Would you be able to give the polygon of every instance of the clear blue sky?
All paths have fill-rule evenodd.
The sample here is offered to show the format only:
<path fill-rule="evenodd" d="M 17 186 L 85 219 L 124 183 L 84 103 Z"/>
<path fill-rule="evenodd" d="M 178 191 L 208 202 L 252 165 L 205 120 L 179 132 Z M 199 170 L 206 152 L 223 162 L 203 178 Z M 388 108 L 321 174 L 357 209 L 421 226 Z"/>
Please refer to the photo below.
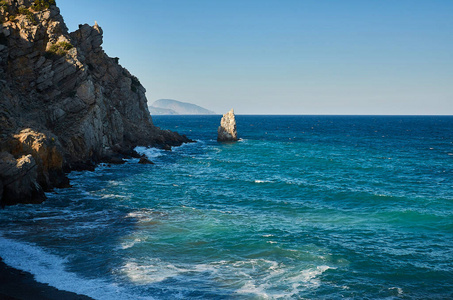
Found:
<path fill-rule="evenodd" d="M 104 31 L 104 49 L 110 57 L 120 57 L 120 64 L 138 77 L 146 89 L 149 104 L 160 98 L 169 98 L 197 104 L 222 114 L 232 108 L 239 114 L 453 114 L 453 0 L 382 0 L 378 1 L 318 0 L 165 0 L 120 1 L 56 0 L 70 32 L 76 30 L 79 24 L 87 23 L 93 26 L 95 19 Z"/>

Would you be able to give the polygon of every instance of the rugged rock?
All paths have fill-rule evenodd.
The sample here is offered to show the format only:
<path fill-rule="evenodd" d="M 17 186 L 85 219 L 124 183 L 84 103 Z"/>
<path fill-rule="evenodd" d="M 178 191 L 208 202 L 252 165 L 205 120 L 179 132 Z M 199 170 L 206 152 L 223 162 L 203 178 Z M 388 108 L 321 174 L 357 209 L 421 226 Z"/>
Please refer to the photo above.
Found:
<path fill-rule="evenodd" d="M 235 118 L 234 111 L 232 108 L 228 113 L 224 114 L 221 120 L 220 126 L 218 128 L 218 134 L 217 141 L 224 142 L 233 142 L 238 140 L 237 135 L 236 123 Z"/>
<path fill-rule="evenodd" d="M 42 191 L 69 185 L 64 173 L 71 170 L 92 169 L 98 162 L 114 160 L 118 161 L 132 153 L 135 146 L 174 146 L 191 141 L 184 136 L 154 126 L 148 110 L 145 90 L 138 79 L 117 63 L 118 59 L 110 58 L 101 47 L 103 31 L 99 25 L 80 25 L 77 31 L 69 33 L 58 8 L 54 5 L 54 1 L 42 0 L 38 6 L 32 0 L 5 0 L 0 6 L 0 108 L 0 150 L 9 154 L 0 156 L 0 164 L 12 170 L 5 172 L 2 167 L 0 188 L 2 204 L 25 202 L 42 201 Z M 22 187 L 16 192 L 11 188 L 19 186 L 10 179 L 15 177 Z"/>
<path fill-rule="evenodd" d="M 38 182 L 38 177 L 37 166 L 31 154 L 25 155 L 17 159 L 15 159 L 13 155 L 4 151 L 0 153 L 0 179 L 2 188 L 1 205 L 2 206 L 18 203 L 41 203 L 45 198 L 44 192 Z"/>
<path fill-rule="evenodd" d="M 37 166 L 38 182 L 44 190 L 49 190 L 53 187 L 65 187 L 69 186 L 69 182 L 63 172 L 63 159 L 61 146 L 58 142 L 58 139 L 50 133 L 47 135 L 41 132 L 38 133 L 28 128 L 13 136 L 16 140 L 12 140 L 12 146 L 11 153 L 16 156 L 31 154 Z"/>

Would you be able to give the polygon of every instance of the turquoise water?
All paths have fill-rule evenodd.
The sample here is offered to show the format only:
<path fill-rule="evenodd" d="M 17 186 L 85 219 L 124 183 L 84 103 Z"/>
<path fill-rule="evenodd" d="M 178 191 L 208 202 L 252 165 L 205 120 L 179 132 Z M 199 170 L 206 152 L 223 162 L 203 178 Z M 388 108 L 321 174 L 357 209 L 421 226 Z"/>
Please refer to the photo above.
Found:
<path fill-rule="evenodd" d="M 73 188 L 58 190 L 42 205 L 25 205 L 10 207 L 0 211 L 0 254 L 8 264 L 34 273 L 37 279 L 59 288 L 86 294 L 97 299 L 374 299 L 453 299 L 453 117 L 289 116 L 242 116 L 237 117 L 240 141 L 232 144 L 217 143 L 215 139 L 220 116 L 155 116 L 154 123 L 158 126 L 183 133 L 198 142 L 174 148 L 172 152 L 141 148 L 156 164 L 140 166 L 134 158 L 124 165 L 101 165 L 93 172 L 74 172 L 70 174 Z"/>

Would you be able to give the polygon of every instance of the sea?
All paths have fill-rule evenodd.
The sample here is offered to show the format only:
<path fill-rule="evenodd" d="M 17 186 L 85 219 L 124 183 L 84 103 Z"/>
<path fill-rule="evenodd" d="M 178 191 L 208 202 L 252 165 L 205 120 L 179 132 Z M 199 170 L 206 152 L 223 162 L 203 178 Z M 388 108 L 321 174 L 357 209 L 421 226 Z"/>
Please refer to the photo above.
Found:
<path fill-rule="evenodd" d="M 36 280 L 61 289 L 87 295 L 98 299 L 453 299 L 453 116 L 282 116 L 236 115 L 239 142 L 219 143 L 216 139 L 221 116 L 206 116 L 153 116 L 154 125 L 184 134 L 197 142 L 175 147 L 170 151 L 141 147 L 136 150 L 147 155 L 154 165 L 138 165 L 138 159 L 130 159 L 123 165 L 100 164 L 95 171 L 70 172 L 72 187 L 48 193 L 48 199 L 42 205 L 17 205 L 0 210 L 0 255 L 8 265 L 34 274 Z"/>

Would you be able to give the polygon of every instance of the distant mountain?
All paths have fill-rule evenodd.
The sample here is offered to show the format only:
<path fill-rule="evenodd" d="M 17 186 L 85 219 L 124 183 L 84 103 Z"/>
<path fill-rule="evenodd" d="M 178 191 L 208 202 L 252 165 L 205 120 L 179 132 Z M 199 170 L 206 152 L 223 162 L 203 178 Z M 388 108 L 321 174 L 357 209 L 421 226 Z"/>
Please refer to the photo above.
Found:
<path fill-rule="evenodd" d="M 171 109 L 162 108 L 158 107 L 151 106 L 150 105 L 149 110 L 152 116 L 153 115 L 177 115 L 179 114 L 175 111 Z"/>
<path fill-rule="evenodd" d="M 152 115 L 202 115 L 217 114 L 214 112 L 194 104 L 179 101 L 170 99 L 159 99 L 152 104 L 149 108 Z"/>

